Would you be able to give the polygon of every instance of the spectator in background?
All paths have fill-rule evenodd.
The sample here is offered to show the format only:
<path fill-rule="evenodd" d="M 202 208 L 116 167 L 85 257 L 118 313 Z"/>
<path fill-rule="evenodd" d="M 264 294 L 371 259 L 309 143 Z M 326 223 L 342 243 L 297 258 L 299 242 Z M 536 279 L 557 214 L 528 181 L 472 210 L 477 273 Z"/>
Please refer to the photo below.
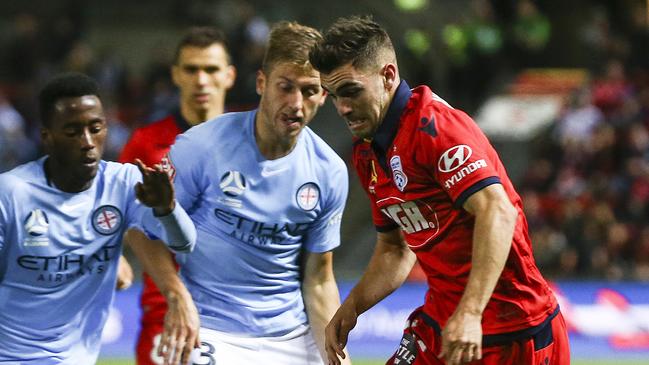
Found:
<path fill-rule="evenodd" d="M 180 91 L 180 101 L 174 111 L 163 119 L 136 130 L 120 155 L 119 161 L 126 163 L 139 159 L 150 165 L 159 164 L 174 142 L 177 135 L 202 122 L 213 119 L 224 112 L 226 91 L 232 87 L 236 73 L 231 61 L 225 38 L 221 31 L 211 27 L 196 27 L 188 30 L 177 45 L 174 62 L 170 69 L 173 81 Z M 134 231 L 127 239 L 127 243 L 145 269 L 143 290 L 141 300 L 142 311 L 141 328 L 137 345 L 137 364 L 142 365 L 162 364 L 163 359 L 157 348 L 161 339 L 165 317 L 169 308 L 171 320 L 178 320 L 180 325 L 186 324 L 182 316 L 188 308 L 177 308 L 184 303 L 193 306 L 189 294 L 176 276 L 172 275 L 168 281 L 156 280 L 147 274 L 146 268 L 155 263 L 147 251 L 156 245 L 143 234 Z M 189 299 L 183 301 L 177 300 L 177 296 L 184 296 Z M 121 265 L 126 267 L 127 263 L 123 261 Z M 160 254 L 170 255 L 165 251 Z"/>
<path fill-rule="evenodd" d="M 37 148 L 34 142 L 28 138 L 25 132 L 26 125 L 25 121 L 15 108 L 9 103 L 0 90 L 0 172 L 3 172 L 18 165 L 26 162 L 36 157 L 37 153 Z"/>
<path fill-rule="evenodd" d="M 537 67 L 542 66 L 545 62 L 541 56 L 550 39 L 551 33 L 551 24 L 545 15 L 539 11 L 533 0 L 519 0 L 516 5 L 516 17 L 512 26 L 513 42 L 518 51 L 517 56 L 520 67 Z"/>

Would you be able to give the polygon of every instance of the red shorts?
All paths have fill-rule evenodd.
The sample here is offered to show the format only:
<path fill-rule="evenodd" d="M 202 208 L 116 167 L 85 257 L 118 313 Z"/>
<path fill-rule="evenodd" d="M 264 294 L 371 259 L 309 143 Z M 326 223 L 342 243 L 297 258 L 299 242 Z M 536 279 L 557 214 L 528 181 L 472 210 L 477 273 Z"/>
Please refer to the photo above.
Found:
<path fill-rule="evenodd" d="M 163 358 L 157 355 L 157 349 L 160 342 L 164 327 L 163 320 L 158 323 L 154 323 L 150 322 L 142 323 L 142 327 L 138 339 L 136 353 L 136 363 L 139 365 L 163 365 Z"/>
<path fill-rule="evenodd" d="M 569 345 L 565 321 L 558 309 L 555 315 L 533 329 L 498 335 L 483 337 L 482 360 L 474 361 L 468 365 L 570 365 Z M 398 349 L 385 365 L 445 365 L 444 361 L 437 356 L 441 350 L 441 335 L 440 326 L 419 307 L 411 314 Z"/>

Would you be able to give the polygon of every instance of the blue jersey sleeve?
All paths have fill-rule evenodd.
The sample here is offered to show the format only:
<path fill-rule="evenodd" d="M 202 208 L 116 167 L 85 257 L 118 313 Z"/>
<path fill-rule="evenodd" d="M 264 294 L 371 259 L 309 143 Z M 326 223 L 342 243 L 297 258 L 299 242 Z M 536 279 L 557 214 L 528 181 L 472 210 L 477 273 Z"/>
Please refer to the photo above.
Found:
<path fill-rule="evenodd" d="M 201 162 L 202 151 L 198 151 L 202 144 L 193 140 L 194 135 L 181 134 L 177 138 L 169 153 L 163 161 L 163 164 L 168 164 L 167 171 L 172 177 L 174 184 L 176 199 L 188 212 L 192 212 L 201 195 L 203 190 L 203 186 L 202 182 L 203 178 Z"/>
<path fill-rule="evenodd" d="M 154 217 L 152 209 L 146 206 L 137 200 L 134 186 L 143 179 L 140 172 L 134 165 L 126 164 L 125 166 L 127 173 L 125 188 L 126 201 L 128 202 L 127 213 L 128 227 L 138 229 L 146 233 L 152 239 L 162 239 L 167 245 L 171 249 L 177 252 L 182 252 L 191 251 L 194 246 L 196 238 L 196 233 L 195 228 L 191 220 L 178 201 L 175 208 L 172 213 L 164 217 Z"/>
<path fill-rule="evenodd" d="M 7 224 L 7 219 L 6 208 L 4 207 L 4 203 L 2 199 L 0 197 L 0 254 L 2 251 L 4 246 L 5 236 L 5 232 Z"/>
<path fill-rule="evenodd" d="M 142 224 L 144 215 L 146 214 L 147 207 L 140 203 L 135 194 L 135 185 L 142 180 L 141 174 L 135 165 L 128 163 L 130 164 L 124 164 L 125 173 L 124 177 L 123 188 L 124 200 L 127 202 L 126 207 L 126 220 L 129 228 L 135 228 L 144 231 L 143 225 Z"/>
<path fill-rule="evenodd" d="M 13 186 L 13 185 L 9 178 L 5 175 L 0 174 L 0 257 L 5 243 L 8 227 L 10 223 L 10 214 L 12 210 L 9 203 L 7 187 Z"/>
<path fill-rule="evenodd" d="M 311 252 L 325 252 L 333 249 L 340 245 L 340 230 L 343 213 L 348 193 L 348 183 L 349 185 L 347 170 L 343 162 L 339 162 L 343 165 L 333 171 L 327 173 L 327 178 L 326 191 L 323 192 L 323 208 L 321 214 L 311 227 L 304 242 L 307 250 Z"/>

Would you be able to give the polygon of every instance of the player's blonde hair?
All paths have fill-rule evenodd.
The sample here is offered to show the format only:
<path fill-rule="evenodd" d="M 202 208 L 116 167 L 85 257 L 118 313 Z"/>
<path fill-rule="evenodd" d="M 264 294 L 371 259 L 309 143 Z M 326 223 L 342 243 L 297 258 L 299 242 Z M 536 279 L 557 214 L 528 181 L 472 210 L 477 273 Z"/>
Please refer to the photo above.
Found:
<path fill-rule="evenodd" d="M 309 61 L 309 52 L 313 46 L 322 39 L 321 35 L 316 29 L 294 22 L 283 21 L 277 23 L 272 27 L 262 65 L 262 69 L 265 74 L 269 75 L 273 67 L 279 63 L 290 63 L 302 67 L 306 70 L 313 69 Z"/>

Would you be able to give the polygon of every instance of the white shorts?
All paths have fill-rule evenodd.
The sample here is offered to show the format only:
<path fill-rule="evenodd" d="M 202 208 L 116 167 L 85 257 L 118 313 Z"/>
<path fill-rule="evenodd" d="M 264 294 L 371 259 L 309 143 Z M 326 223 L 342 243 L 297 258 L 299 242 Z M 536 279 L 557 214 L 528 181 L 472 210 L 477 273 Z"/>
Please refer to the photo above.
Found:
<path fill-rule="evenodd" d="M 275 337 L 242 337 L 205 328 L 200 328 L 201 347 L 193 350 L 191 354 L 191 365 L 244 365 L 248 364 L 257 365 L 320 365 L 324 364 L 312 334 L 309 326 L 303 325 L 286 335 Z"/>

